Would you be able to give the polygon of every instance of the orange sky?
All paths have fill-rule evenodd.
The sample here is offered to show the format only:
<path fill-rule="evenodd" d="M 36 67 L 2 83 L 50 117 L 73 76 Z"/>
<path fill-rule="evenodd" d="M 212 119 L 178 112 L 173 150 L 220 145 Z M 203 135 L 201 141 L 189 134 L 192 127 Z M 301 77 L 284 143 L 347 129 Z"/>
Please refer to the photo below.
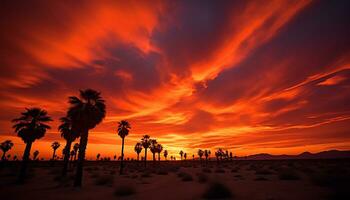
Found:
<path fill-rule="evenodd" d="M 0 10 L 0 90 L 0 141 L 11 139 L 16 144 L 9 154 L 22 155 L 24 145 L 11 128 L 11 121 L 26 107 L 39 106 L 47 110 L 54 120 L 51 124 L 52 128 L 42 139 L 34 143 L 32 150 L 40 150 L 40 157 L 49 157 L 53 153 L 49 145 L 56 140 L 65 145 L 57 130 L 58 119 L 64 115 L 68 106 L 66 97 L 78 94 L 79 89 L 92 88 L 100 91 L 107 104 L 107 116 L 103 122 L 90 132 L 87 157 L 94 158 L 97 153 L 107 156 L 119 155 L 121 140 L 116 133 L 117 121 L 124 119 L 131 121 L 132 129 L 126 140 L 126 155 L 134 157 L 133 147 L 143 134 L 148 134 L 157 139 L 173 155 L 178 155 L 180 148 L 191 155 L 200 148 L 214 150 L 221 147 L 240 156 L 264 152 L 275 154 L 295 154 L 307 151 L 314 152 L 331 149 L 350 150 L 350 57 L 349 2 L 343 1 L 200 1 L 73 1 L 69 2 L 37 0 L 30 2 L 18 0 L 1 3 Z"/>

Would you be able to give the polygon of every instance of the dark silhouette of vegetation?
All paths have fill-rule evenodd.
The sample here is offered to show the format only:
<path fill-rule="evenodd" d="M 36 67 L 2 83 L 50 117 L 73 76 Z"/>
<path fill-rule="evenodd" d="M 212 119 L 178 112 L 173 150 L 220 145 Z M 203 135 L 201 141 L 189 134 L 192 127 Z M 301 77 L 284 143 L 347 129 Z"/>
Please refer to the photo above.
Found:
<path fill-rule="evenodd" d="M 129 134 L 129 130 L 131 129 L 130 123 L 128 121 L 124 120 L 123 120 L 119 122 L 118 123 L 118 135 L 122 138 L 122 142 L 121 159 L 120 170 L 120 174 L 122 174 L 123 168 L 124 152 L 124 143 L 125 137 Z"/>
<path fill-rule="evenodd" d="M 75 143 L 73 147 L 74 153 L 74 161 L 76 161 L 76 157 L 78 154 L 79 147 L 79 143 Z"/>
<path fill-rule="evenodd" d="M 72 130 L 72 120 L 68 117 L 64 117 L 60 118 L 61 123 L 58 128 L 58 129 L 61 133 L 61 137 L 63 137 L 66 141 L 66 145 L 63 151 L 64 157 L 64 164 L 62 172 L 62 176 L 65 176 L 67 173 L 70 155 L 70 151 L 72 142 L 74 142 L 79 136 L 77 133 Z M 74 152 L 73 150 L 73 154 L 75 154 Z"/>
<path fill-rule="evenodd" d="M 198 151 L 198 155 L 200 159 L 201 162 L 202 160 L 202 158 L 204 154 L 204 151 L 200 149 Z"/>
<path fill-rule="evenodd" d="M 167 150 L 163 150 L 165 151 L 163 152 L 165 160 L 167 160 L 168 152 Z"/>
<path fill-rule="evenodd" d="M 20 117 L 11 121 L 14 123 L 13 127 L 20 138 L 24 141 L 26 145 L 25 150 L 23 156 L 22 163 L 18 179 L 18 182 L 23 183 L 26 173 L 27 163 L 29 159 L 30 152 L 32 144 L 35 140 L 42 138 L 50 127 L 46 123 L 53 120 L 48 116 L 46 111 L 39 108 L 26 108 L 26 112 L 22 112 Z"/>
<path fill-rule="evenodd" d="M 187 153 L 184 153 L 184 160 L 188 159 L 187 158 Z"/>
<path fill-rule="evenodd" d="M 183 157 L 183 153 L 184 153 L 182 150 L 179 152 L 181 159 L 181 161 Z"/>
<path fill-rule="evenodd" d="M 0 144 L 0 148 L 3 152 L 2 158 L 3 162 L 6 158 L 5 156 L 7 152 L 8 151 L 12 148 L 14 144 L 13 143 L 11 140 L 7 140 L 5 141 Z"/>
<path fill-rule="evenodd" d="M 97 162 L 100 158 L 101 154 L 99 152 L 96 156 L 96 157 Z"/>
<path fill-rule="evenodd" d="M 203 196 L 204 199 L 227 199 L 233 196 L 229 188 L 227 188 L 224 184 L 215 182 L 213 183 L 211 183 L 205 192 Z"/>
<path fill-rule="evenodd" d="M 35 150 L 33 154 L 33 160 L 37 160 L 38 159 L 39 151 L 37 150 Z"/>
<path fill-rule="evenodd" d="M 150 146 L 151 144 L 151 140 L 149 135 L 144 135 L 142 139 L 141 138 L 141 143 L 145 150 L 144 165 L 146 168 L 147 158 L 147 150 Z"/>
<path fill-rule="evenodd" d="M 95 128 L 97 124 L 101 123 L 104 118 L 106 114 L 106 109 L 105 102 L 102 98 L 99 92 L 91 89 L 87 89 L 85 90 L 80 90 L 80 98 L 73 96 L 69 97 L 69 102 L 71 106 L 68 111 L 67 115 L 72 121 L 72 130 L 80 134 L 80 139 L 79 152 L 78 159 L 75 180 L 73 185 L 79 187 L 82 185 L 83 167 L 84 164 L 86 147 L 88 142 L 88 138 L 89 130 Z"/>
<path fill-rule="evenodd" d="M 151 142 L 150 149 L 151 153 L 152 151 L 153 157 L 153 161 L 155 161 L 155 155 L 157 152 L 157 144 L 158 144 L 156 140 L 155 139 L 151 139 L 150 144 Z"/>
<path fill-rule="evenodd" d="M 135 144 L 134 150 L 137 154 L 137 159 L 139 162 L 139 155 L 141 152 L 143 148 L 142 144 L 139 142 L 137 144 L 136 142 L 136 146 Z"/>
<path fill-rule="evenodd" d="M 53 149 L 53 153 L 52 160 L 55 160 L 56 156 L 56 150 L 60 147 L 60 143 L 56 141 L 54 142 L 53 142 L 51 146 Z"/>
<path fill-rule="evenodd" d="M 163 146 L 161 144 L 157 144 L 156 147 L 156 151 L 158 154 L 158 161 L 160 161 L 160 155 L 163 150 Z"/>

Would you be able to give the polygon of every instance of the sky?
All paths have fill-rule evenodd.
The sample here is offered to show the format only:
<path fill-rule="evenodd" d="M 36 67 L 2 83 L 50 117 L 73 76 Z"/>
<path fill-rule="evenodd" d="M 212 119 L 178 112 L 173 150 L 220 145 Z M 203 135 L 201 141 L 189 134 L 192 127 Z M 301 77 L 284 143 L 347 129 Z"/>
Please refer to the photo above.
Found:
<path fill-rule="evenodd" d="M 50 157 L 52 153 L 50 145 L 53 141 L 61 141 L 60 155 L 65 144 L 57 130 L 59 118 L 64 116 L 68 107 L 68 96 L 78 96 L 80 89 L 92 88 L 100 92 L 106 102 L 107 114 L 103 122 L 90 131 L 86 157 L 93 160 L 98 152 L 102 157 L 120 155 L 121 139 L 116 133 L 118 121 L 125 119 L 131 123 L 132 129 L 126 139 L 126 157 L 135 157 L 133 147 L 145 133 L 156 139 L 173 155 L 179 156 L 178 151 L 183 150 L 191 156 L 201 149 L 226 149 L 239 156 L 261 153 L 280 154 L 297 154 L 305 151 L 316 152 L 333 149 L 350 150 L 350 1 L 343 0 L 335 1 L 282 1 L 278 0 L 264 1 L 202 1 L 196 0 L 184 1 L 87 1 L 7 0 L 0 2 L 0 141 L 10 139 L 16 144 L 8 154 L 21 156 L 25 145 L 13 130 L 11 120 L 17 117 L 26 107 L 40 107 L 46 110 L 54 120 L 45 136 L 33 144 L 32 151 L 40 150 L 40 157 Z"/>

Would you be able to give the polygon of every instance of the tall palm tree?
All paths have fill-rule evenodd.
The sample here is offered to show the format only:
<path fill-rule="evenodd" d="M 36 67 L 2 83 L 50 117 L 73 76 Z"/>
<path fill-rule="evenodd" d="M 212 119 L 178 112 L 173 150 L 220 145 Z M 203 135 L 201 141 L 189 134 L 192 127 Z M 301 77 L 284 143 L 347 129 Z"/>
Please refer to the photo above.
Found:
<path fill-rule="evenodd" d="M 157 144 L 158 144 L 156 140 L 157 139 L 151 139 L 150 151 L 152 152 L 153 156 L 153 161 L 155 161 L 155 155 L 157 152 Z"/>
<path fill-rule="evenodd" d="M 157 144 L 156 147 L 156 151 L 158 154 L 158 161 L 160 161 L 160 155 L 163 150 L 163 146 L 161 144 Z"/>
<path fill-rule="evenodd" d="M 143 147 L 141 143 L 139 142 L 137 143 L 136 144 L 134 148 L 134 150 L 137 154 L 137 159 L 139 162 L 139 155 L 141 152 Z"/>
<path fill-rule="evenodd" d="M 165 160 L 167 160 L 168 152 L 167 150 L 164 150 L 163 155 L 164 153 Z"/>
<path fill-rule="evenodd" d="M 104 118 L 106 114 L 106 110 L 105 101 L 101 98 L 100 92 L 90 89 L 80 90 L 80 98 L 73 96 L 69 97 L 69 102 L 71 106 L 68 111 L 67 115 L 72 121 L 72 130 L 80 134 L 80 139 L 79 152 L 74 186 L 81 186 L 82 184 L 83 168 L 85 156 L 86 147 L 88 142 L 88 138 L 89 130 L 95 128 L 97 124 L 101 123 Z"/>
<path fill-rule="evenodd" d="M 6 152 L 10 150 L 13 146 L 14 145 L 12 141 L 10 140 L 6 140 L 0 144 L 0 149 L 3 151 L 2 160 L 5 160 L 5 156 Z"/>
<path fill-rule="evenodd" d="M 184 153 L 184 152 L 181 150 L 179 153 L 181 157 L 181 161 Z"/>
<path fill-rule="evenodd" d="M 147 150 L 150 146 L 151 144 L 151 140 L 149 135 L 144 135 L 142 139 L 141 138 L 141 143 L 145 150 L 144 164 L 146 168 L 147 158 Z"/>
<path fill-rule="evenodd" d="M 56 156 L 56 150 L 60 147 L 60 143 L 56 141 L 54 142 L 53 142 L 51 146 L 53 149 L 53 155 L 52 160 L 55 160 Z"/>
<path fill-rule="evenodd" d="M 58 128 L 58 129 L 61 133 L 61 137 L 63 137 L 66 141 L 66 145 L 63 151 L 64 157 L 64 164 L 62 172 L 62 176 L 65 176 L 67 173 L 68 166 L 69 162 L 71 145 L 73 141 L 77 139 L 79 136 L 77 133 L 72 130 L 72 120 L 68 117 L 63 117 L 61 118 L 60 119 L 61 123 Z"/>
<path fill-rule="evenodd" d="M 33 160 L 37 160 L 38 154 L 39 156 L 39 151 L 37 150 L 35 150 L 33 154 Z"/>
<path fill-rule="evenodd" d="M 14 123 L 13 127 L 18 135 L 26 144 L 25 150 L 23 156 L 22 163 L 18 180 L 19 182 L 23 182 L 25 177 L 27 165 L 29 158 L 31 147 L 33 142 L 37 139 L 42 138 L 50 127 L 46 123 L 53 120 L 48 116 L 46 111 L 39 108 L 26 108 L 26 112 L 22 112 L 20 117 L 11 121 Z"/>
<path fill-rule="evenodd" d="M 122 142 L 121 159 L 120 170 L 120 174 L 122 174 L 123 167 L 124 151 L 124 140 L 127 135 L 128 135 L 131 128 L 130 123 L 128 121 L 124 120 L 123 120 L 119 122 L 118 123 L 118 135 L 122 138 Z"/>

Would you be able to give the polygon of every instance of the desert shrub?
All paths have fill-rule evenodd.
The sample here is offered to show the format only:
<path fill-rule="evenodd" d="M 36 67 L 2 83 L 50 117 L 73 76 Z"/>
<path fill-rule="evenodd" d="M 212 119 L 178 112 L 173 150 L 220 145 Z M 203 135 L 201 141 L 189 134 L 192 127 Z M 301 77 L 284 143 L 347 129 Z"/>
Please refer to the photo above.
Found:
<path fill-rule="evenodd" d="M 278 172 L 278 176 L 280 180 L 299 180 L 300 178 L 296 172 L 295 170 L 288 168 L 284 168 L 286 169 L 283 169 Z"/>
<path fill-rule="evenodd" d="M 255 172 L 255 174 L 260 175 L 269 175 L 273 173 L 269 170 L 264 168 L 260 169 L 257 169 Z"/>
<path fill-rule="evenodd" d="M 212 170 L 209 168 L 204 168 L 203 167 L 202 172 L 207 173 L 212 173 Z"/>
<path fill-rule="evenodd" d="M 225 170 L 221 168 L 217 168 L 215 171 L 215 173 L 225 173 Z"/>
<path fill-rule="evenodd" d="M 189 181 L 193 181 L 193 178 L 191 174 L 185 173 L 184 176 L 183 175 L 181 180 L 186 182 Z"/>
<path fill-rule="evenodd" d="M 236 167 L 232 169 L 231 170 L 232 173 L 236 173 L 240 170 L 239 167 Z"/>
<path fill-rule="evenodd" d="M 127 196 L 135 194 L 136 192 L 135 188 L 129 185 L 121 185 L 119 186 L 115 189 L 114 194 L 117 196 Z"/>
<path fill-rule="evenodd" d="M 267 178 L 259 176 L 260 177 L 255 178 L 256 181 L 264 181 L 269 180 Z"/>
<path fill-rule="evenodd" d="M 197 173 L 197 178 L 199 183 L 203 183 L 207 182 L 208 178 L 206 174 L 202 173 Z"/>
<path fill-rule="evenodd" d="M 112 186 L 114 181 L 114 177 L 111 175 L 104 175 L 97 177 L 97 179 L 95 180 L 95 184 L 98 185 L 107 185 Z"/>
<path fill-rule="evenodd" d="M 228 187 L 221 183 L 215 182 L 216 183 L 211 183 L 204 193 L 203 196 L 204 199 L 219 199 L 230 198 L 233 196 L 229 188 Z"/>

